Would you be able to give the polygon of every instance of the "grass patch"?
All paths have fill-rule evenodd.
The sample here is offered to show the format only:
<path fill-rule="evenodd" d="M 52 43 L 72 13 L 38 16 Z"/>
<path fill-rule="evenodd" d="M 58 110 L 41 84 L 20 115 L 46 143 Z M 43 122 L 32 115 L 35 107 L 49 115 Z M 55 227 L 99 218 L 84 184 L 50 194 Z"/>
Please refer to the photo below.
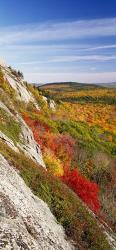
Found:
<path fill-rule="evenodd" d="M 13 119 L 14 118 L 10 116 L 4 109 L 0 108 L 0 130 L 7 136 L 15 143 L 20 141 L 20 137 L 21 129 L 20 124 Z"/>

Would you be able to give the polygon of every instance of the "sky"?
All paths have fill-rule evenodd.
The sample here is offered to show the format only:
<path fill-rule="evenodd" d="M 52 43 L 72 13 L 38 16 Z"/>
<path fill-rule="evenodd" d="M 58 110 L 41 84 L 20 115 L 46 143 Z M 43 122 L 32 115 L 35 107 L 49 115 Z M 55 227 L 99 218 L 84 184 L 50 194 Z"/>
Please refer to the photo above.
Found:
<path fill-rule="evenodd" d="M 24 74 L 25 80 L 36 83 L 58 82 L 65 81 L 87 82 L 94 83 L 112 82 L 116 81 L 116 0 L 37 0 L 0 0 L 0 59 L 18 70 L 21 70 Z"/>

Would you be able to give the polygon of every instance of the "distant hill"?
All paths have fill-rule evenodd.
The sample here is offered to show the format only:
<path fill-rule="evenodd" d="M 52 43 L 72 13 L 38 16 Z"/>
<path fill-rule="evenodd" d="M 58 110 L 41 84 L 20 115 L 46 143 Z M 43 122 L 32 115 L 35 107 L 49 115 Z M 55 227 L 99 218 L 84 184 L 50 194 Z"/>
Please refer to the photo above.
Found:
<path fill-rule="evenodd" d="M 99 88 L 103 87 L 112 88 L 116 88 L 116 82 L 102 83 L 96 83 L 90 84 L 92 83 L 87 83 L 71 82 L 54 82 L 54 83 L 38 84 L 33 84 L 39 87 L 46 88 L 50 88 L 55 85 L 62 87 L 63 87 L 64 84 L 66 88 L 67 87 L 70 87 L 68 86 L 73 87 L 78 89 L 93 88 L 99 87 L 97 88 L 101 87 Z"/>
<path fill-rule="evenodd" d="M 59 82 L 57 83 L 48 83 L 38 87 L 46 97 L 53 99 L 57 102 L 61 101 L 65 102 L 78 103 L 89 103 L 114 104 L 116 103 L 115 95 L 114 91 L 116 90 L 112 88 L 111 89 L 111 84 L 109 89 L 108 85 L 107 87 L 103 86 L 100 84 L 79 83 L 77 82 Z"/>
<path fill-rule="evenodd" d="M 97 84 L 82 83 L 76 82 L 55 82 L 53 83 L 49 83 L 41 85 L 39 85 L 37 86 L 41 89 L 53 89 L 51 90 L 55 89 L 55 91 L 64 91 L 64 90 L 68 91 L 86 89 L 91 89 L 100 88 L 102 87 Z"/>
<path fill-rule="evenodd" d="M 113 82 L 109 83 L 100 83 L 97 85 L 102 86 L 109 88 L 116 88 L 116 82 Z"/>

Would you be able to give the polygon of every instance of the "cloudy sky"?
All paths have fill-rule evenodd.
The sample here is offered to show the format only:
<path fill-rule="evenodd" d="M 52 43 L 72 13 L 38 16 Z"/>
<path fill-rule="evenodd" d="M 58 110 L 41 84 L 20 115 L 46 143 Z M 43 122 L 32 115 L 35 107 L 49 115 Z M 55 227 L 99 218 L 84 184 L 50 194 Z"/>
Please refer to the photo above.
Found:
<path fill-rule="evenodd" d="M 3 59 L 7 64 L 23 71 L 26 80 L 30 82 L 36 82 L 41 83 L 59 81 L 99 82 L 109 82 L 116 81 L 116 0 L 70 0 L 24 0 L 17 1 L 15 0 L 0 0 L 0 59 Z"/>

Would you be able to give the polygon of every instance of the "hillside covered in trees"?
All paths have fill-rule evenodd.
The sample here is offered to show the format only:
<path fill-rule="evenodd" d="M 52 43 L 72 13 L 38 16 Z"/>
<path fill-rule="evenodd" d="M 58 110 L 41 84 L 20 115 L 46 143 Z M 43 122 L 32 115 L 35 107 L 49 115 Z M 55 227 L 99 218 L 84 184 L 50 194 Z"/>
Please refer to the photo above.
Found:
<path fill-rule="evenodd" d="M 49 91 L 46 85 L 42 89 L 34 87 L 23 80 L 23 75 L 19 70 L 18 72 L 7 66 L 1 65 L 0 70 L 0 159 L 1 169 L 0 169 L 1 217 L 2 224 L 0 229 L 2 233 L 1 240 L 1 246 L 15 249 L 24 246 L 28 249 L 38 249 L 38 245 L 43 249 L 79 249 L 104 250 L 115 249 L 115 242 L 114 238 L 115 226 L 115 204 L 114 200 L 115 194 L 115 152 L 116 148 L 114 92 L 110 89 L 96 87 L 80 89 L 74 89 L 72 84 L 69 91 L 60 85 L 60 91 L 55 89 L 58 87 L 50 85 Z M 88 96 L 99 101 L 86 101 Z M 78 97 L 85 97 L 84 101 L 78 101 Z M 99 98 L 106 98 L 106 102 L 100 102 Z M 76 98 L 73 103 L 71 98 Z M 109 98 L 114 101 L 109 103 Z"/>

